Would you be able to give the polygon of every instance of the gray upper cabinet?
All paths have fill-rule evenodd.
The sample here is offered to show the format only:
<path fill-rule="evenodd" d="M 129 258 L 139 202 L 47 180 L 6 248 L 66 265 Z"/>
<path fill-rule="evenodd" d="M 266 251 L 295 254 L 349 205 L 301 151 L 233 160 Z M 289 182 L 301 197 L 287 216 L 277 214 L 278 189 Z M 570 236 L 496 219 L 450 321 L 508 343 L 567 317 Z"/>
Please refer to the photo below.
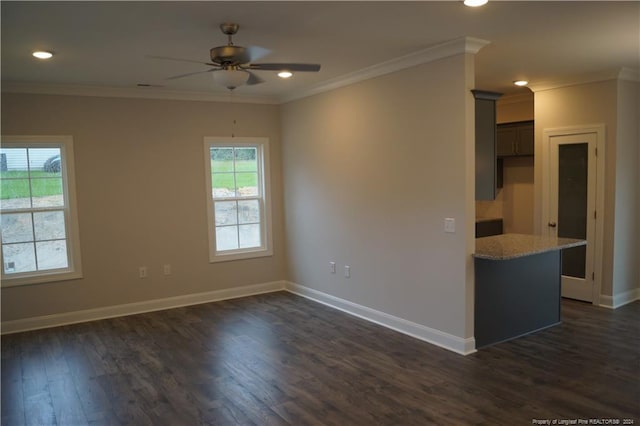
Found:
<path fill-rule="evenodd" d="M 502 95 L 498 93 L 476 90 L 472 90 L 475 100 L 475 137 L 476 141 L 475 154 L 475 165 L 476 169 L 475 174 L 476 181 L 475 194 L 476 200 L 494 200 L 496 195 L 497 176 L 496 169 L 497 160 L 496 149 L 496 100 Z"/>
<path fill-rule="evenodd" d="M 519 122 L 500 124 L 497 127 L 497 157 L 520 156 L 530 156 L 534 155 L 534 121 L 526 121 L 524 122 Z"/>

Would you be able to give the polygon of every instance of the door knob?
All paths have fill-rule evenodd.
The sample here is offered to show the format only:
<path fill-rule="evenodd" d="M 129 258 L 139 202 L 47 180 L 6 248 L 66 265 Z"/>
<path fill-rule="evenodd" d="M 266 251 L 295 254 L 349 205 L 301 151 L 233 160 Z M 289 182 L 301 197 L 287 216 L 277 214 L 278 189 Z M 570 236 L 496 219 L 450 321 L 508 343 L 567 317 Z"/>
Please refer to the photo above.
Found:
<path fill-rule="evenodd" d="M 555 228 L 557 226 L 556 222 L 549 222 L 548 225 L 550 227 Z"/>

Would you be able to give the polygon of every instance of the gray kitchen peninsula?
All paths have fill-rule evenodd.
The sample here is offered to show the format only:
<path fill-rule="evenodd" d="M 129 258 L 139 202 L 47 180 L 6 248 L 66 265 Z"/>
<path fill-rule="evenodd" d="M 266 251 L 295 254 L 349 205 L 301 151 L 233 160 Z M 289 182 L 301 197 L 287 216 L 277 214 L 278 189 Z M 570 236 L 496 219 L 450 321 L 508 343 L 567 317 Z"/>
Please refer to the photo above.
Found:
<path fill-rule="evenodd" d="M 475 262 L 475 335 L 476 347 L 480 348 L 519 337 L 560 323 L 561 279 L 561 264 L 562 249 L 584 245 L 587 241 L 574 239 L 520 234 L 504 234 L 476 239 Z"/>

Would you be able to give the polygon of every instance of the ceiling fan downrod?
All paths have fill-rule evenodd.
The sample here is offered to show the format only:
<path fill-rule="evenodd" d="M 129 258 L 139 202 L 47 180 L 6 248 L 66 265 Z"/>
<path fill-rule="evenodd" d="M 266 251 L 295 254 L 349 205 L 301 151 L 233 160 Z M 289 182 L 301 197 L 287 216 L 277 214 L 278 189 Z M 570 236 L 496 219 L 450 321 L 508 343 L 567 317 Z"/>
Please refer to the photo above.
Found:
<path fill-rule="evenodd" d="M 236 34 L 239 29 L 239 24 L 233 23 L 221 23 L 220 26 L 221 31 L 228 36 L 228 44 L 229 46 L 233 46 L 232 36 Z"/>

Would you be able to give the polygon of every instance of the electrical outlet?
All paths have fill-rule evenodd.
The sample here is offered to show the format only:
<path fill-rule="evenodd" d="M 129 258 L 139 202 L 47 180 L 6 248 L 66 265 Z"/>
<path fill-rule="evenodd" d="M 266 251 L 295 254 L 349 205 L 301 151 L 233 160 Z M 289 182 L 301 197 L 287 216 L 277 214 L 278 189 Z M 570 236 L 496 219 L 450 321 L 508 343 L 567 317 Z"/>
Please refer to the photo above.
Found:
<path fill-rule="evenodd" d="M 148 277 L 148 270 L 146 266 L 141 266 L 143 267 L 139 267 L 139 278 L 143 279 Z"/>
<path fill-rule="evenodd" d="M 332 261 L 333 262 L 329 262 L 329 269 L 332 274 L 335 274 L 336 272 L 336 263 Z"/>
<path fill-rule="evenodd" d="M 351 274 L 350 271 L 350 267 L 349 265 L 345 265 L 344 270 L 344 274 L 345 278 L 350 278 Z"/>
<path fill-rule="evenodd" d="M 163 271 L 164 275 L 171 275 L 172 271 L 171 270 L 171 265 L 169 264 L 164 264 L 163 267 Z"/>

